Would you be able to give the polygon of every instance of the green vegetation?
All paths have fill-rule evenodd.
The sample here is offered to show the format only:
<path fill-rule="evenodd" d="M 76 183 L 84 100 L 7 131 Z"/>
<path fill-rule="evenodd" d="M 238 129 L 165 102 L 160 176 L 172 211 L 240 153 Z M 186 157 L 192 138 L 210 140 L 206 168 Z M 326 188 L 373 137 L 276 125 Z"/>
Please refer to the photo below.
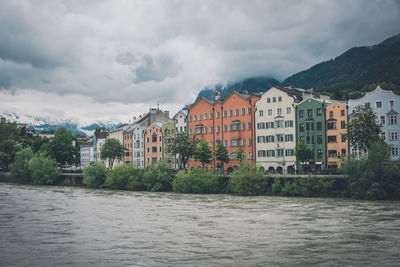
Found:
<path fill-rule="evenodd" d="M 205 164 L 207 164 L 211 163 L 212 159 L 212 152 L 210 147 L 209 146 L 208 142 L 201 140 L 198 144 L 196 148 L 194 153 L 194 157 L 196 160 L 201 162 L 202 164 L 203 169 L 205 168 Z"/>
<path fill-rule="evenodd" d="M 216 160 L 220 161 L 221 163 L 221 167 L 222 173 L 224 170 L 224 163 L 228 163 L 230 160 L 227 148 L 221 143 L 218 143 L 217 146 L 217 150 L 214 152 Z"/>
<path fill-rule="evenodd" d="M 247 163 L 242 165 L 236 170 L 232 173 L 229 181 L 229 185 L 231 189 L 234 194 L 246 196 L 255 195 L 260 195 L 265 194 L 266 186 L 266 179 L 264 178 L 264 174 L 262 169 L 249 163 Z"/>
<path fill-rule="evenodd" d="M 86 166 L 83 170 L 83 175 L 84 177 L 83 182 L 87 187 L 92 188 L 99 188 L 104 184 L 106 177 L 107 173 L 107 169 L 106 168 L 103 164 L 99 162 L 96 162 L 92 165 Z"/>
<path fill-rule="evenodd" d="M 163 163 L 160 163 L 156 165 L 151 165 L 145 169 L 143 178 L 143 182 L 145 186 L 147 191 L 153 191 L 151 192 L 162 191 L 171 191 L 172 189 L 172 182 L 174 178 L 175 174 L 175 172 L 173 169 L 169 168 L 169 166 Z"/>
<path fill-rule="evenodd" d="M 143 174 L 144 170 L 134 167 L 133 165 L 123 164 L 124 165 L 119 165 L 108 171 L 106 179 L 104 185 L 106 188 L 122 190 L 142 191 L 146 190 L 143 180 Z"/>
<path fill-rule="evenodd" d="M 305 144 L 304 140 L 301 140 L 299 144 L 297 145 L 295 149 L 295 153 L 298 164 L 299 164 L 303 165 L 303 169 L 305 169 L 305 165 L 306 166 L 312 167 L 309 165 L 313 165 L 314 154 L 313 150 L 309 146 Z"/>
<path fill-rule="evenodd" d="M 112 170 L 115 159 L 117 159 L 122 160 L 124 153 L 125 149 L 121 143 L 117 139 L 111 138 L 107 138 L 101 150 L 101 159 L 104 160 L 108 159 L 110 168 Z"/>
<path fill-rule="evenodd" d="M 186 166 L 189 159 L 191 157 L 194 155 L 196 147 L 198 143 L 197 139 L 190 140 L 189 135 L 186 133 L 182 132 L 178 132 L 172 140 L 172 144 L 168 146 L 171 151 L 171 153 L 177 155 L 179 159 L 180 164 L 179 169 L 185 169 L 186 171 Z"/>
<path fill-rule="evenodd" d="M 55 159 L 57 163 L 59 163 L 61 167 L 67 164 L 77 164 L 80 160 L 78 155 L 79 151 L 79 147 L 76 136 L 72 134 L 72 132 L 63 127 L 57 130 L 55 134 L 54 138 L 52 138 L 48 145 L 46 153 L 50 156 Z"/>
<path fill-rule="evenodd" d="M 212 172 L 206 171 L 199 168 L 195 168 L 187 172 L 183 171 L 179 171 L 177 175 L 173 181 L 173 192 L 183 193 L 204 194 L 210 194 L 221 193 L 223 189 L 219 180 L 219 176 Z"/>
<path fill-rule="evenodd" d="M 56 161 L 42 152 L 33 153 L 33 152 L 30 148 L 26 148 L 16 153 L 15 160 L 14 162 L 10 164 L 10 177 L 11 181 L 18 183 L 26 184 L 45 185 L 53 185 L 57 183 L 60 175 L 60 171 L 58 170 Z"/>

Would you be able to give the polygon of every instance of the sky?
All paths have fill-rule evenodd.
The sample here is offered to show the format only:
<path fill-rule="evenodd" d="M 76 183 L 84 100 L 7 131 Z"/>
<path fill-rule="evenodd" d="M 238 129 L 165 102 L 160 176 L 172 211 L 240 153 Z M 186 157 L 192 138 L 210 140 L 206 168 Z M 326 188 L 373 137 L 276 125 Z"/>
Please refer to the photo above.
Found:
<path fill-rule="evenodd" d="M 336 57 L 351 47 L 376 44 L 400 32 L 400 1 L 358 0 L 347 1 L 323 0 L 292 1 L 244 0 L 181 0 L 140 0 L 89 0 L 73 1 L 51 0 L 1 0 L 0 8 L 0 111 L 8 111 L 43 117 L 69 119 L 80 121 L 110 120 L 127 121 L 133 117 L 144 113 L 159 103 L 161 109 L 170 110 L 171 116 L 185 105 L 193 102 L 201 89 L 220 83 L 235 82 L 247 77 L 260 76 L 274 77 L 280 81 L 297 72 L 308 68 L 317 63 Z"/>

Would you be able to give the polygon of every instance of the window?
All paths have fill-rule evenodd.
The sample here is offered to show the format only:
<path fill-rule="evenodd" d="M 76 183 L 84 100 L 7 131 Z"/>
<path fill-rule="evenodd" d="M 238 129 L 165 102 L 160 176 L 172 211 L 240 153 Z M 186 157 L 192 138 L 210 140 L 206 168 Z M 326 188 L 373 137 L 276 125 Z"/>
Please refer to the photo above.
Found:
<path fill-rule="evenodd" d="M 345 110 L 341 110 L 341 116 L 345 116 Z"/>
<path fill-rule="evenodd" d="M 193 121 L 192 120 L 192 115 L 189 115 L 189 122 Z"/>
<path fill-rule="evenodd" d="M 337 137 L 335 136 L 328 136 L 328 143 L 336 143 L 337 141 Z"/>
<path fill-rule="evenodd" d="M 381 101 L 377 101 L 376 103 L 375 101 L 376 107 L 377 108 L 382 108 L 382 102 Z"/>
<path fill-rule="evenodd" d="M 291 120 L 287 120 L 289 121 L 285 121 L 285 127 L 293 127 L 293 121 Z"/>
<path fill-rule="evenodd" d="M 195 113 L 193 116 L 193 121 L 197 121 L 197 115 Z"/>
<path fill-rule="evenodd" d="M 216 113 L 216 119 L 219 119 L 220 117 L 220 112 L 218 110 Z"/>
<path fill-rule="evenodd" d="M 329 111 L 329 117 L 332 118 L 334 114 L 333 115 L 333 111 Z"/>
<path fill-rule="evenodd" d="M 240 122 L 233 122 L 230 126 L 230 130 L 233 131 L 239 131 L 240 129 Z"/>
<path fill-rule="evenodd" d="M 229 110 L 229 117 L 232 117 L 233 115 L 233 111 L 231 110 Z"/>
<path fill-rule="evenodd" d="M 317 152 L 317 156 L 318 158 L 322 158 L 323 156 L 322 150 L 320 149 L 318 149 Z"/>
<path fill-rule="evenodd" d="M 206 127 L 204 127 L 204 133 L 207 134 L 208 132 L 208 128 Z"/>
<path fill-rule="evenodd" d="M 251 160 L 253 159 L 253 156 L 252 152 L 248 152 L 248 159 Z"/>
<path fill-rule="evenodd" d="M 246 146 L 246 139 L 242 139 L 242 146 Z"/>
<path fill-rule="evenodd" d="M 242 122 L 242 126 L 241 130 L 246 130 L 246 126 L 245 122 Z"/>
<path fill-rule="evenodd" d="M 328 150 L 328 157 L 332 158 L 336 158 L 337 156 L 337 151 L 335 150 Z"/>
<path fill-rule="evenodd" d="M 224 146 L 227 147 L 227 140 L 224 140 Z"/>
<path fill-rule="evenodd" d="M 231 140 L 230 141 L 230 146 L 233 147 L 239 147 L 241 144 L 241 139 L 233 139 Z"/>
<path fill-rule="evenodd" d="M 266 140 L 267 144 L 269 142 L 274 142 L 274 135 L 268 135 L 270 136 L 266 136 Z"/>
<path fill-rule="evenodd" d="M 342 149 L 341 151 L 341 155 L 342 157 L 346 157 L 346 153 L 347 155 L 346 150 L 347 149 Z"/>
<path fill-rule="evenodd" d="M 282 97 L 280 96 L 278 96 L 278 102 L 282 102 Z"/>
<path fill-rule="evenodd" d="M 152 152 L 157 152 L 157 147 L 152 147 Z"/>
<path fill-rule="evenodd" d="M 252 146 L 252 138 L 248 138 L 248 146 Z"/>
<path fill-rule="evenodd" d="M 149 143 L 149 137 L 147 137 L 147 143 Z"/>
<path fill-rule="evenodd" d="M 317 130 L 320 131 L 322 130 L 322 122 L 317 122 Z"/>
<path fill-rule="evenodd" d="M 380 124 L 383 125 L 385 124 L 385 116 L 380 116 Z"/>
<path fill-rule="evenodd" d="M 224 125 L 224 132 L 227 132 L 227 125 Z"/>
<path fill-rule="evenodd" d="M 248 115 L 251 114 L 251 107 L 248 107 L 247 109 L 247 113 Z"/>
<path fill-rule="evenodd" d="M 259 115 L 260 117 L 263 116 L 263 110 L 259 110 Z"/>
<path fill-rule="evenodd" d="M 346 122 L 345 121 L 341 121 L 341 129 L 345 129 L 346 127 Z"/>
<path fill-rule="evenodd" d="M 287 114 L 291 114 L 291 108 L 289 106 L 287 109 Z"/>
<path fill-rule="evenodd" d="M 283 122 L 285 121 L 281 120 L 277 120 L 279 121 L 276 121 L 276 128 L 283 128 Z"/>
<path fill-rule="evenodd" d="M 394 125 L 392 124 L 397 124 L 397 115 L 390 115 L 389 118 L 389 124 Z"/>
<path fill-rule="evenodd" d="M 217 133 L 221 132 L 220 131 L 220 127 L 221 126 L 217 125 L 216 130 Z"/>
<path fill-rule="evenodd" d="M 272 100 L 274 104 L 276 101 L 276 97 L 273 97 Z"/>
<path fill-rule="evenodd" d="M 321 116 L 322 114 L 322 109 L 321 108 L 317 108 L 316 110 L 316 114 L 317 116 Z"/>
<path fill-rule="evenodd" d="M 190 127 L 189 132 L 190 136 L 192 133 L 192 129 Z"/>
<path fill-rule="evenodd" d="M 313 131 L 314 129 L 314 123 L 312 122 L 306 122 L 306 131 Z"/>
<path fill-rule="evenodd" d="M 241 114 L 242 116 L 245 115 L 245 108 L 242 108 L 241 110 Z"/>
<path fill-rule="evenodd" d="M 293 141 L 293 134 L 286 134 L 285 137 L 285 142 L 289 142 Z"/>
<path fill-rule="evenodd" d="M 277 115 L 282 115 L 282 110 L 283 109 L 279 108 L 277 110 Z"/>
<path fill-rule="evenodd" d="M 227 111 L 225 109 L 223 112 L 223 117 L 226 118 L 227 116 Z"/>
<path fill-rule="evenodd" d="M 395 156 L 399 155 L 398 148 L 396 147 L 392 147 L 391 151 L 391 155 L 394 156 Z"/>
<path fill-rule="evenodd" d="M 209 130 L 211 131 L 208 133 L 213 133 L 214 129 L 213 126 L 210 126 Z"/>
<path fill-rule="evenodd" d="M 302 140 L 304 143 L 304 136 L 300 136 L 299 138 L 301 142 Z"/>
<path fill-rule="evenodd" d="M 327 123 L 327 129 L 329 130 L 336 129 L 336 122 L 329 122 L 331 123 Z"/>
<path fill-rule="evenodd" d="M 266 155 L 266 151 L 264 150 L 258 150 L 258 157 L 265 157 Z"/>
<path fill-rule="evenodd" d="M 302 118 L 304 117 L 304 110 L 299 110 L 299 117 Z"/>
<path fill-rule="evenodd" d="M 159 136 L 159 142 L 163 141 L 162 140 L 162 136 Z"/>
<path fill-rule="evenodd" d="M 284 149 L 276 149 L 276 153 L 277 157 L 283 157 L 284 153 Z"/>
<path fill-rule="evenodd" d="M 389 136 L 389 140 L 394 141 L 398 139 L 398 135 L 397 132 L 390 132 Z"/>
<path fill-rule="evenodd" d="M 248 130 L 251 130 L 252 128 L 252 123 L 250 122 L 248 122 Z"/>
<path fill-rule="evenodd" d="M 266 123 L 266 127 L 267 129 L 272 128 L 270 129 L 274 128 L 274 122 L 268 122 Z"/>
<path fill-rule="evenodd" d="M 239 116 L 239 109 L 235 109 L 235 116 Z"/>
<path fill-rule="evenodd" d="M 257 123 L 257 129 L 265 129 L 265 123 Z"/>
<path fill-rule="evenodd" d="M 267 103 L 271 103 L 271 98 L 267 98 Z"/>
<path fill-rule="evenodd" d="M 285 152 L 285 156 L 294 156 L 295 155 L 294 150 L 295 149 L 286 149 Z"/>
<path fill-rule="evenodd" d="M 393 108 L 395 105 L 395 101 L 393 100 L 389 100 L 389 107 Z"/>
<path fill-rule="evenodd" d="M 341 141 L 342 143 L 346 142 L 346 135 L 342 134 L 341 137 Z"/>
<path fill-rule="evenodd" d="M 300 132 L 304 132 L 304 124 L 299 124 L 299 130 Z"/>
<path fill-rule="evenodd" d="M 380 135 L 380 137 L 383 139 L 381 140 L 386 140 L 385 132 L 381 132 Z"/>
<path fill-rule="evenodd" d="M 204 115 L 204 120 L 207 120 L 208 114 L 206 112 Z"/>
<path fill-rule="evenodd" d="M 275 150 L 267 150 L 267 157 L 275 157 Z"/>
<path fill-rule="evenodd" d="M 154 135 L 152 137 L 152 142 L 157 142 L 157 137 L 158 136 Z"/>
<path fill-rule="evenodd" d="M 211 121 L 213 118 L 213 112 L 210 112 L 210 116 L 209 117 Z"/>
<path fill-rule="evenodd" d="M 306 136 L 306 144 L 311 144 L 311 137 L 310 136 Z"/>
<path fill-rule="evenodd" d="M 160 145 L 159 150 L 159 152 L 162 152 L 162 147 Z"/>
<path fill-rule="evenodd" d="M 284 139 L 283 134 L 276 134 L 276 142 L 283 142 Z"/>
<path fill-rule="evenodd" d="M 203 132 L 203 127 L 201 126 L 196 126 L 195 129 L 195 134 L 202 134 Z"/>
<path fill-rule="evenodd" d="M 318 135 L 317 138 L 317 144 L 322 144 L 322 135 Z"/>
<path fill-rule="evenodd" d="M 268 109 L 268 116 L 272 116 L 272 109 Z"/>
<path fill-rule="evenodd" d="M 309 118 L 312 117 L 312 109 L 308 109 L 307 114 Z"/>

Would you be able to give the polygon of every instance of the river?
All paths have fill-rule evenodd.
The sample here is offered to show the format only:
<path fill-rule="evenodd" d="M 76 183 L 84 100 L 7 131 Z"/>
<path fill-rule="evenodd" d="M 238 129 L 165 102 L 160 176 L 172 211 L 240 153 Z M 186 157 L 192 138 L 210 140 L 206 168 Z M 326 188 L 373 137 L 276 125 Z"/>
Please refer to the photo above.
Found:
<path fill-rule="evenodd" d="M 44 187 L 26 186 L 0 183 L 0 266 L 52 266 L 56 265 L 89 266 L 218 266 L 272 266 L 345 265 L 362 266 L 369 265 L 394 266 L 400 264 L 400 202 L 381 201 L 377 202 L 340 199 L 267 197 L 242 197 L 226 195 L 203 195 L 95 190 L 67 187 Z"/>

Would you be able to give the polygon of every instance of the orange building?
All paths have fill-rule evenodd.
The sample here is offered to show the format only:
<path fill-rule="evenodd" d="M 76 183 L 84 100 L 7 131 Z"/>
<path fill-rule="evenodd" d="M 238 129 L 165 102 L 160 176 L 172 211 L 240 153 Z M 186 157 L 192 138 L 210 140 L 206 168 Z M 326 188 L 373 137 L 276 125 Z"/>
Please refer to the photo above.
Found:
<path fill-rule="evenodd" d="M 327 168 L 338 168 L 341 164 L 348 154 L 349 150 L 349 146 L 348 141 L 343 134 L 347 134 L 348 112 L 348 108 L 347 104 L 340 103 L 338 102 L 334 102 L 326 108 L 326 126 L 327 162 Z"/>
<path fill-rule="evenodd" d="M 236 150 L 243 150 L 245 153 L 245 161 L 250 162 L 255 162 L 254 121 L 254 107 L 256 102 L 260 99 L 258 95 L 249 95 L 246 90 L 241 93 L 235 91 L 230 94 L 224 99 L 219 99 L 219 93 L 217 90 L 214 102 L 202 97 L 188 108 L 188 124 L 189 134 L 192 139 L 194 137 L 207 141 L 214 152 L 218 143 L 222 143 L 227 147 L 231 161 L 227 164 L 224 164 L 224 169 L 231 173 L 239 163 L 236 157 Z M 222 164 L 214 158 L 211 164 L 205 166 L 207 169 L 220 168 Z M 201 166 L 201 163 L 193 159 L 189 161 L 189 168 L 197 166 Z"/>
<path fill-rule="evenodd" d="M 163 145 L 162 138 L 162 129 L 163 123 L 159 123 L 153 122 L 144 132 L 144 146 L 145 150 L 144 153 L 145 163 L 145 167 L 149 166 L 151 164 L 155 164 L 163 161 L 163 157 L 162 159 L 163 154 L 162 143 Z"/>

